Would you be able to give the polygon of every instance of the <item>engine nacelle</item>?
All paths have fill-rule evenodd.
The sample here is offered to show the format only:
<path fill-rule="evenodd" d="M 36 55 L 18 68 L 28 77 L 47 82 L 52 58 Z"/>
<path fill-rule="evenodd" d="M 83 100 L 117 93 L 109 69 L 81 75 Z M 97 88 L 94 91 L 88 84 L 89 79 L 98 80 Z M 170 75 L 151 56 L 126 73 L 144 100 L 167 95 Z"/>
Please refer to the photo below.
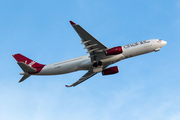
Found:
<path fill-rule="evenodd" d="M 119 47 L 115 47 L 107 50 L 105 52 L 106 55 L 116 55 L 122 53 L 123 51 L 121 46 L 117 46 Z"/>
<path fill-rule="evenodd" d="M 111 67 L 106 69 L 102 71 L 102 75 L 109 75 L 118 73 L 119 71 L 117 66 L 113 66 L 115 67 Z"/>

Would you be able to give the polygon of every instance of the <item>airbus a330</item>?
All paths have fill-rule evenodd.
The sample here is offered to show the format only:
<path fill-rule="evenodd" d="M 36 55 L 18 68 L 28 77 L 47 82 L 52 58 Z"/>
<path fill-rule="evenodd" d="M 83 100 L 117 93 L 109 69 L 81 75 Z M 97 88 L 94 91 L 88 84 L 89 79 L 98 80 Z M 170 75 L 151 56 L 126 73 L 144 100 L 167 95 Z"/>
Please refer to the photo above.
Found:
<path fill-rule="evenodd" d="M 20 82 L 24 81 L 27 78 L 32 75 L 57 75 L 69 73 L 81 70 L 87 70 L 87 73 L 81 77 L 81 78 L 71 85 L 66 85 L 66 87 L 73 87 L 81 83 L 100 72 L 104 75 L 109 75 L 114 74 L 119 72 L 118 68 L 117 66 L 109 67 L 110 65 L 125 59 L 148 53 L 155 51 L 156 52 L 160 50 L 163 46 L 167 44 L 167 42 L 163 40 L 159 39 L 154 39 L 146 40 L 126 45 L 109 48 L 104 45 L 95 38 L 85 30 L 79 25 L 71 21 L 70 22 L 72 26 L 78 34 L 80 36 L 82 44 L 86 47 L 83 48 L 87 49 L 88 55 L 83 56 L 60 62 L 55 63 L 47 65 L 41 64 L 34 61 L 18 53 L 19 54 L 14 54 L 13 57 L 17 60 L 17 64 L 20 66 L 23 71 L 23 72 L 19 74 L 24 76 L 18 81 Z"/>

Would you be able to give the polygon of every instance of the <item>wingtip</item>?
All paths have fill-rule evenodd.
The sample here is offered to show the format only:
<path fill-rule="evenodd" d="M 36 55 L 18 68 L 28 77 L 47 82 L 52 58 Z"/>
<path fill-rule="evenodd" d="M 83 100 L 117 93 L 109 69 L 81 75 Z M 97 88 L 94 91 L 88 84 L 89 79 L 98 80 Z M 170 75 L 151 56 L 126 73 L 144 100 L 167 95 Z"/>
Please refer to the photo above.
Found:
<path fill-rule="evenodd" d="M 72 21 L 69 21 L 72 26 L 75 25 L 77 24 Z"/>
<path fill-rule="evenodd" d="M 65 85 L 67 87 L 71 87 L 69 85 Z"/>
<path fill-rule="evenodd" d="M 24 80 L 21 80 L 17 83 L 20 83 Z"/>

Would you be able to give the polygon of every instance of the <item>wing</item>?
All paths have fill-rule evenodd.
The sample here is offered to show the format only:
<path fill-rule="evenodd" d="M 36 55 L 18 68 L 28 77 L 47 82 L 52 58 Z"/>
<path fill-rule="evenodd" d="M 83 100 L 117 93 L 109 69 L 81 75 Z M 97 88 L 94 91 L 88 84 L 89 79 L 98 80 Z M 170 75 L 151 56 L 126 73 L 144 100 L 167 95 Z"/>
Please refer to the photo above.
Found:
<path fill-rule="evenodd" d="M 107 47 L 100 42 L 85 30 L 79 25 L 74 23 L 75 22 L 70 21 L 71 24 L 81 38 L 82 44 L 84 44 L 85 48 L 86 50 L 87 48 L 89 55 L 90 53 L 91 61 L 95 61 L 93 60 L 97 57 L 96 53 L 103 52 L 103 50 L 107 49 Z"/>
<path fill-rule="evenodd" d="M 91 70 L 88 71 L 88 72 L 77 81 L 71 85 L 70 86 L 68 85 L 64 85 L 67 87 L 72 87 L 73 85 L 73 87 L 83 82 L 89 78 L 95 75 L 96 74 L 98 73 L 96 73 Z"/>

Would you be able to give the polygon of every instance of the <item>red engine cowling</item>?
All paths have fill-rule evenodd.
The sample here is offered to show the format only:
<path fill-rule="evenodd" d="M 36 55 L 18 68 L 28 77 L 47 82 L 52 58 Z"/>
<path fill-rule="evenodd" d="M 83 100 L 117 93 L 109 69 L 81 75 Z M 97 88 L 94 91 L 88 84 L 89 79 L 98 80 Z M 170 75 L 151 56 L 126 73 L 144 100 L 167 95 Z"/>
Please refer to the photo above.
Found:
<path fill-rule="evenodd" d="M 106 69 L 102 71 L 102 75 L 109 75 L 118 73 L 119 71 L 117 66 L 113 66 L 115 67 L 111 67 Z"/>
<path fill-rule="evenodd" d="M 122 53 L 123 51 L 121 46 L 117 46 L 119 47 L 115 47 L 107 50 L 105 52 L 106 55 L 116 55 Z"/>

